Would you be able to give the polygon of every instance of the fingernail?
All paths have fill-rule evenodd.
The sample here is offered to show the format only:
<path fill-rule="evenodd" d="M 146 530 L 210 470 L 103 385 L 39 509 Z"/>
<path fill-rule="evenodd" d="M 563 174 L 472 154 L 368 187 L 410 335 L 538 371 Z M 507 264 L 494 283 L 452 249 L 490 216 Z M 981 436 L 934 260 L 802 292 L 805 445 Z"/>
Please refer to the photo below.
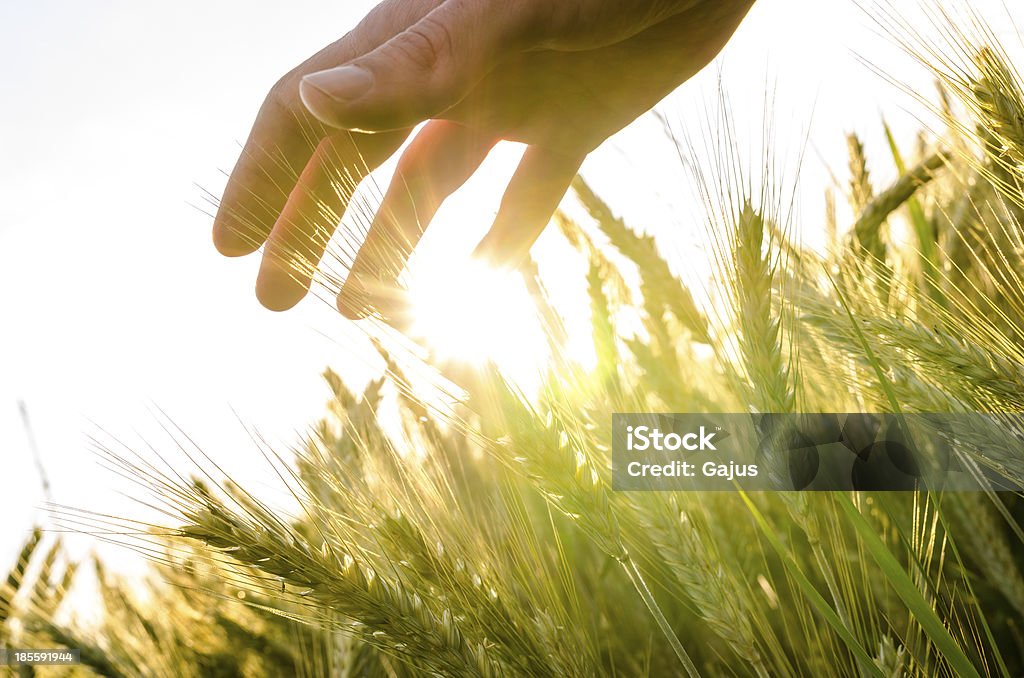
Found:
<path fill-rule="evenodd" d="M 370 89 L 374 81 L 372 74 L 368 71 L 358 66 L 343 66 L 308 74 L 303 78 L 303 82 L 315 88 L 332 99 L 344 102 L 359 98 Z"/>

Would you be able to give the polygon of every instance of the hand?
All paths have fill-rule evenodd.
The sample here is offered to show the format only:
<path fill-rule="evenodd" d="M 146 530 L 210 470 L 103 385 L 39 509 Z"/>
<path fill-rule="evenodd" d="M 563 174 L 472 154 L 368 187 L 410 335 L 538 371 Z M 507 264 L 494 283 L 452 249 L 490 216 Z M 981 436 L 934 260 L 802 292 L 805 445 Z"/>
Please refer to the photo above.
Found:
<path fill-rule="evenodd" d="M 349 317 L 362 317 L 373 310 L 373 301 L 394 283 L 440 204 L 473 174 L 495 143 L 503 139 L 527 143 L 525 154 L 507 189 L 493 225 L 476 251 L 496 264 L 513 265 L 524 257 L 547 223 L 587 154 L 701 69 L 719 53 L 754 0 L 384 0 L 348 35 L 320 51 L 279 80 L 267 97 L 227 185 L 214 225 L 214 243 L 225 256 L 247 255 L 266 243 L 255 292 L 261 303 L 274 311 L 291 308 L 306 294 L 327 245 L 359 182 L 401 147 L 415 125 L 428 120 L 400 158 L 397 170 L 339 295 L 338 308 Z"/>

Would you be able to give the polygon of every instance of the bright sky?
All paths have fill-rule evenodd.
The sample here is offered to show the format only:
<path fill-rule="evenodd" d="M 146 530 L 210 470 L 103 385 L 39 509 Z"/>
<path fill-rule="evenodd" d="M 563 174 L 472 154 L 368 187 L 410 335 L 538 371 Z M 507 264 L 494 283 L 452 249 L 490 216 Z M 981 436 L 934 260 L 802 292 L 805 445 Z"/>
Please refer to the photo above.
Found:
<path fill-rule="evenodd" d="M 189 205 L 201 202 L 200 186 L 218 195 L 264 93 L 277 76 L 344 32 L 374 3 L 365 1 L 211 2 L 140 3 L 129 0 L 40 0 L 0 3 L 0 59 L 6 96 L 0 111 L 0 282 L 3 304 L 0 338 L 0 517 L 0 565 L 41 514 L 42 495 L 16 405 L 26 401 L 57 502 L 131 515 L 132 505 L 111 492 L 125 485 L 97 465 L 85 438 L 99 427 L 130 438 L 137 429 L 155 442 L 153 409 L 160 406 L 215 458 L 244 480 L 264 465 L 235 417 L 284 442 L 320 415 L 327 392 L 318 375 L 327 364 L 359 381 L 373 372 L 373 357 L 357 330 L 315 299 L 284 315 L 262 310 L 251 293 L 258 259 L 224 260 L 210 246 L 208 217 Z M 719 63 L 740 127 L 760 128 L 766 81 L 777 86 L 776 126 L 781 145 L 799 151 L 809 126 L 811 139 L 801 201 L 806 232 L 819 229 L 826 161 L 843 173 L 846 130 L 864 134 L 879 181 L 893 176 L 879 128 L 882 111 L 909 145 L 918 123 L 900 108 L 914 103 L 857 62 L 856 51 L 925 92 L 932 84 L 908 59 L 873 35 L 871 24 L 849 0 L 760 0 Z M 657 231 L 671 248 L 689 256 L 694 228 L 678 161 L 649 118 L 625 131 L 589 158 L 583 173 L 629 221 Z M 517 152 L 504 149 L 442 212 L 435 229 L 467 251 L 491 220 Z M 700 129 L 700 112 L 714 97 L 717 66 L 677 92 L 661 109 L 690 131 Z"/>

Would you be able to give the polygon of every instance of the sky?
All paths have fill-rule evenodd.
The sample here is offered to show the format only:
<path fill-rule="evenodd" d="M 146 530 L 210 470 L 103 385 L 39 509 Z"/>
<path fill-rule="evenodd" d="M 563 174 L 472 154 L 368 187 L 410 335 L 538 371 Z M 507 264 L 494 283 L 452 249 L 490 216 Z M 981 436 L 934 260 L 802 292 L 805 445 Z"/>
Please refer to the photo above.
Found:
<path fill-rule="evenodd" d="M 57 503 L 131 516 L 139 508 L 121 494 L 127 486 L 97 462 L 88 438 L 103 433 L 166 445 L 157 423 L 162 411 L 238 479 L 269 487 L 273 480 L 245 432 L 248 426 L 285 445 L 319 415 L 328 393 L 318 375 L 328 365 L 359 383 L 379 368 L 360 330 L 315 298 L 282 315 L 263 310 L 252 293 L 259 258 L 223 259 L 210 244 L 211 218 L 200 209 L 204 189 L 218 196 L 263 96 L 279 75 L 352 27 L 373 2 L 302 0 L 287 3 L 191 0 L 163 4 L 107 0 L 41 0 L 0 3 L 0 59 L 5 97 L 0 112 L 0 384 L 0 567 L 35 522 L 46 521 L 41 488 L 17 405 L 25 402 Z M 808 239 L 820 234 L 823 187 L 845 167 L 845 132 L 856 131 L 866 139 L 877 183 L 894 178 L 881 132 L 883 114 L 908 146 L 920 124 L 921 106 L 860 63 L 859 54 L 924 94 L 933 90 L 930 77 L 877 34 L 869 18 L 848 0 L 759 0 L 720 60 L 661 104 L 660 110 L 691 136 L 699 136 L 721 77 L 740 131 L 761 129 L 766 89 L 775 91 L 772 115 L 780 153 L 806 151 L 797 206 Z M 699 223 L 676 153 L 648 116 L 613 138 L 587 160 L 583 174 L 628 222 L 650 230 L 682 261 L 701 262 L 692 242 Z M 439 252 L 467 252 L 491 221 L 520 149 L 500 148 L 471 182 L 445 206 L 434 225 Z M 999 0 L 984 0 L 973 4 L 999 18 Z M 893 5 L 912 14 L 917 0 L 893 0 Z M 1007 22 L 997 24 L 1009 42 L 1018 41 Z M 88 538 L 72 537 L 78 551 L 91 547 Z M 375 176 L 385 184 L 390 165 Z"/>

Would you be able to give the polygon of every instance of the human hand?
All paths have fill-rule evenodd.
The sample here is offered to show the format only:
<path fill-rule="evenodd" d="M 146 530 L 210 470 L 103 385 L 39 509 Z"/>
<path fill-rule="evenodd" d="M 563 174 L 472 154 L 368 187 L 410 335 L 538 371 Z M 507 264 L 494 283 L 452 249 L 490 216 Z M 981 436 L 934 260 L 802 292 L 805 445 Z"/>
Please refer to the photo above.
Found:
<path fill-rule="evenodd" d="M 288 310 L 306 294 L 329 241 L 358 184 L 402 145 L 415 125 L 428 120 L 407 147 L 338 297 L 338 308 L 349 317 L 364 317 L 395 283 L 418 240 L 443 201 L 474 173 L 495 143 L 503 139 L 527 143 L 524 156 L 505 193 L 494 223 L 476 250 L 477 255 L 502 266 L 521 261 L 544 228 L 587 154 L 709 63 L 731 36 L 754 0 L 384 0 L 356 28 L 282 77 L 268 94 L 227 185 L 214 225 L 214 243 L 225 256 L 247 255 L 266 243 L 255 290 L 260 303 L 272 310 Z"/>

